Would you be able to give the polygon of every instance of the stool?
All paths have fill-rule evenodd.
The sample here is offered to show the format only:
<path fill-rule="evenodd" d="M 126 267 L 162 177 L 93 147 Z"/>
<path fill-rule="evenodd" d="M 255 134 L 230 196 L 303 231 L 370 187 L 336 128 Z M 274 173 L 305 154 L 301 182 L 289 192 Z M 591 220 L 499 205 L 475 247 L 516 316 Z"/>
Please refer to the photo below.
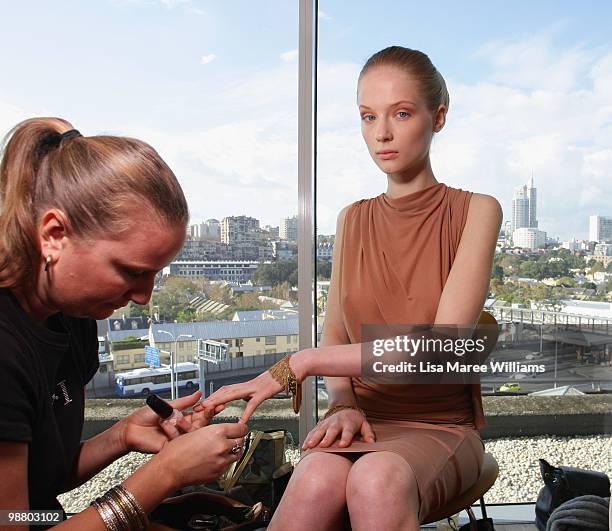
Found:
<path fill-rule="evenodd" d="M 465 491 L 444 506 L 438 509 L 426 517 L 422 524 L 426 524 L 443 520 L 464 510 L 468 512 L 470 519 L 474 517 L 471 506 L 476 500 L 480 500 L 480 504 L 482 513 L 482 518 L 487 518 L 486 509 L 483 497 L 486 492 L 494 485 L 499 473 L 499 465 L 491 453 L 485 453 L 483 459 L 482 470 L 476 482 Z"/>

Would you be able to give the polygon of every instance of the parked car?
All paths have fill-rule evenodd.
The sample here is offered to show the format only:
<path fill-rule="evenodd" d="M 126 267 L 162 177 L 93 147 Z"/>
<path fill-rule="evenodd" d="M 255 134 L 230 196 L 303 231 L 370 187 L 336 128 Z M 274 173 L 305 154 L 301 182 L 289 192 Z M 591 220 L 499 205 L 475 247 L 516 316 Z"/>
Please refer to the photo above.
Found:
<path fill-rule="evenodd" d="M 542 357 L 543 353 L 541 352 L 533 352 L 531 353 L 526 355 L 525 359 L 530 360 L 536 359 Z"/>
<path fill-rule="evenodd" d="M 500 392 L 514 392 L 522 390 L 520 384 L 511 382 L 510 382 L 503 384 L 499 389 Z"/>

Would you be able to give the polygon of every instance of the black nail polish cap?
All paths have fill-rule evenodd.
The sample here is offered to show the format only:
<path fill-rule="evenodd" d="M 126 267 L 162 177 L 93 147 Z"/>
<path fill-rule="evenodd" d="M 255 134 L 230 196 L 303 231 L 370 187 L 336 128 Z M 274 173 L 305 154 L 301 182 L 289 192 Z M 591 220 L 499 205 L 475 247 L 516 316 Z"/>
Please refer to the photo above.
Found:
<path fill-rule="evenodd" d="M 173 407 L 168 403 L 164 400 L 155 394 L 151 394 L 146 398 L 146 403 L 157 415 L 163 419 L 166 419 L 171 416 L 173 411 Z"/>

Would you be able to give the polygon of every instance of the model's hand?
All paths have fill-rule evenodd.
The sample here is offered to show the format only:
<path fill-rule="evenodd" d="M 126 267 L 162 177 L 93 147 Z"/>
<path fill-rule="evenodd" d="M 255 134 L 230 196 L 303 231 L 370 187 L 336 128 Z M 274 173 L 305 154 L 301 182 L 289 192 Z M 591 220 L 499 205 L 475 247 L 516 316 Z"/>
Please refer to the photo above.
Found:
<path fill-rule="evenodd" d="M 146 453 L 158 453 L 168 442 L 182 433 L 190 432 L 204 425 L 207 419 L 212 418 L 213 414 L 207 409 L 200 413 L 199 417 L 194 421 L 190 415 L 175 421 L 161 421 L 160 417 L 148 406 L 144 406 L 120 421 L 116 426 L 119 431 L 122 448 L 126 451 L 138 451 Z M 180 411 L 192 407 L 201 397 L 201 392 L 197 391 L 191 395 L 169 402 L 174 408 Z"/>
<path fill-rule="evenodd" d="M 236 453 L 230 452 L 235 445 L 244 446 L 244 438 L 248 432 L 246 424 L 233 423 L 229 424 L 217 424 L 201 428 L 176 438 L 165 445 L 163 449 L 154 459 L 159 459 L 173 479 L 173 484 L 178 487 L 214 481 L 222 475 L 231 463 L 236 461 L 242 456 L 242 448 Z"/>
<path fill-rule="evenodd" d="M 214 407 L 214 408 L 208 405 L 203 405 L 199 404 L 198 411 L 195 410 L 189 413 L 184 413 L 185 422 L 182 424 L 188 423 L 190 427 L 188 430 L 182 430 L 188 432 L 207 426 L 211 423 L 214 416 L 224 410 L 226 406 L 222 405 Z"/>
<path fill-rule="evenodd" d="M 219 406 L 222 406 L 231 401 L 241 399 L 248 401 L 240 420 L 241 423 L 246 423 L 259 405 L 265 400 L 274 396 L 280 392 L 283 388 L 272 376 L 267 370 L 255 378 L 246 382 L 222 387 L 202 402 L 194 407 L 194 412 L 198 413 L 204 409 L 211 411 L 216 411 Z"/>
<path fill-rule="evenodd" d="M 301 449 L 306 450 L 318 446 L 323 448 L 331 446 L 339 438 L 338 447 L 348 447 L 358 433 L 365 442 L 375 442 L 375 435 L 371 426 L 362 413 L 357 410 L 351 409 L 344 409 L 319 422 L 315 428 L 309 433 Z"/>

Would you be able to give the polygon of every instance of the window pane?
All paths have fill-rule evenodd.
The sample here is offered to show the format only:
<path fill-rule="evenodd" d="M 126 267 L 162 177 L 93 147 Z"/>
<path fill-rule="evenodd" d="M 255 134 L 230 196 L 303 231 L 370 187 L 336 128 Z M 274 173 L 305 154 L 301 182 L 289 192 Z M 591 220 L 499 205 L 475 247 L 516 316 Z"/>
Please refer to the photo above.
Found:
<path fill-rule="evenodd" d="M 612 235 L 610 131 L 609 125 L 588 109 L 609 108 L 612 101 L 609 85 L 612 42 L 601 16 L 561 6 L 550 19 L 549 1 L 536 5 L 522 1 L 509 6 L 476 3 L 468 18 L 464 6 L 450 2 L 435 5 L 383 2 L 374 11 L 364 3 L 343 4 L 334 0 L 319 2 L 319 81 L 317 116 L 317 305 L 320 325 L 329 317 L 329 255 L 335 239 L 337 215 L 342 208 L 364 198 L 383 203 L 387 194 L 402 198 L 404 208 L 416 203 L 406 196 L 416 190 L 409 183 L 419 172 L 394 173 L 391 157 L 370 157 L 363 135 L 370 138 L 371 151 L 394 150 L 414 161 L 426 154 L 410 135 L 409 124 L 421 123 L 402 107 L 391 108 L 396 93 L 377 91 L 360 116 L 356 98 L 358 76 L 367 57 L 393 43 L 424 51 L 444 77 L 451 98 L 444 128 L 434 136 L 430 151 L 433 176 L 448 187 L 495 197 L 504 212 L 485 307 L 499 321 L 500 339 L 489 359 L 504 369 L 482 376 L 482 392 L 489 425 L 481 432 L 487 449 L 500 463 L 500 478 L 486 499 L 491 502 L 533 502 L 542 483 L 537 473 L 537 459 L 554 451 L 556 463 L 610 473 L 609 460 L 585 460 L 570 448 L 583 447 L 588 456 L 599 452 L 594 438 L 579 438 L 582 428 L 566 414 L 577 407 L 575 396 L 562 396 L 553 404 L 528 393 L 568 394 L 585 393 L 596 395 L 611 388 L 608 370 L 611 351 Z M 423 224 L 428 240 L 396 241 L 378 253 L 382 266 L 367 276 L 375 287 L 379 277 L 390 281 L 416 253 L 426 254 L 436 234 Z M 364 284 L 347 283 L 340 299 L 339 320 L 350 323 L 360 304 L 371 302 Z M 424 276 L 399 279 L 409 296 Z M 327 410 L 327 394 L 321 382 L 319 415 Z M 381 246 L 384 234 L 370 233 L 367 240 Z M 344 268 L 366 267 L 363 261 L 344 261 Z M 523 366 L 544 367 L 544 373 L 523 372 Z M 482 29 L 492 19 L 496 20 L 495 33 Z M 610 444 L 602 425 L 593 429 Z M 529 413 L 548 412 L 539 423 Z M 601 395 L 590 398 L 609 409 Z M 392 223 L 409 223 L 417 217 L 398 219 Z M 357 234 L 353 232 L 347 245 L 356 245 Z M 529 428 L 540 437 L 521 436 Z M 390 189 L 386 173 L 395 175 Z M 389 25 L 389 12 L 398 23 Z M 499 418 L 509 418 L 504 428 Z M 384 308 L 386 293 L 379 297 Z M 409 311 L 404 322 L 412 323 Z M 581 413 L 591 414 L 584 404 Z M 560 438 L 543 439 L 552 433 Z"/>
<path fill-rule="evenodd" d="M 284 337 L 298 334 L 297 303 L 297 90 L 298 2 L 289 2 L 171 2 L 102 2 L 47 5 L 26 0 L 3 9 L 0 44 L 12 53 L 0 55 L 3 79 L 0 95 L 0 136 L 26 117 L 51 115 L 66 118 L 86 136 L 109 133 L 144 139 L 158 151 L 177 176 L 186 195 L 191 216 L 187 239 L 177 258 L 157 277 L 150 307 L 125 307 L 100 325 L 99 335 L 110 340 L 108 359 L 87 389 L 87 397 L 116 397 L 115 373 L 145 368 L 143 336 L 160 349 L 160 364 L 191 363 L 206 347 L 198 340 L 220 342 L 227 346 L 227 360 L 204 361 L 195 384 L 204 373 L 206 395 L 224 385 L 255 377 L 285 355 Z M 137 397 L 158 382 L 162 396 L 169 397 L 169 375 L 143 376 L 132 390 Z M 133 349 L 111 350 L 110 345 L 130 335 L 138 343 Z M 179 380 L 181 396 L 191 392 L 192 377 Z M 27 27 L 33 34 L 20 46 L 24 36 L 17 29 Z M 269 352 L 264 352 L 261 337 L 268 337 Z M 146 205 L 134 205 L 135 211 L 148 213 Z"/>

